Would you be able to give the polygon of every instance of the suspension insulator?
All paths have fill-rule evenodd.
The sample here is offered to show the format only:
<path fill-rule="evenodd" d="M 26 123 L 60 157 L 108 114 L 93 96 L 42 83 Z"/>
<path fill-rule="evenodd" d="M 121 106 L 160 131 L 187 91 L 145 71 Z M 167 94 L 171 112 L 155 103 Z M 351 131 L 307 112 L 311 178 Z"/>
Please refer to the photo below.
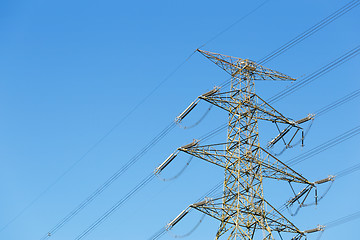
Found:
<path fill-rule="evenodd" d="M 177 151 L 173 153 L 160 165 L 160 166 L 155 169 L 155 174 L 159 174 L 173 159 L 177 156 L 178 152 Z"/>
<path fill-rule="evenodd" d="M 183 146 L 178 149 L 180 150 L 185 149 L 185 150 L 195 146 L 199 143 L 199 140 L 194 139 L 193 142 L 190 143 Z"/>
<path fill-rule="evenodd" d="M 191 205 L 189 206 L 191 207 L 195 207 L 193 208 L 198 207 L 199 207 L 207 204 L 212 201 L 210 200 L 212 199 L 206 199 L 197 203 L 195 203 Z"/>
<path fill-rule="evenodd" d="M 191 103 L 178 117 L 176 117 L 175 121 L 179 123 L 185 118 L 185 116 L 189 114 L 194 108 L 198 103 L 199 101 L 199 99 L 197 99 Z"/>
<path fill-rule="evenodd" d="M 320 225 L 316 228 L 310 229 L 309 230 L 305 230 L 304 233 L 312 233 L 316 232 L 323 231 L 325 230 L 325 226 Z"/>
<path fill-rule="evenodd" d="M 306 193 L 310 190 L 308 187 L 306 187 L 302 190 L 295 196 L 287 202 L 287 205 L 291 206 L 294 203 L 299 199 Z"/>
<path fill-rule="evenodd" d="M 301 124 L 310 120 L 314 119 L 314 116 L 316 115 L 312 114 L 308 114 L 308 116 L 299 120 L 295 121 L 296 124 Z"/>
<path fill-rule="evenodd" d="M 189 210 L 189 208 L 188 208 L 184 210 L 183 210 L 174 220 L 169 223 L 168 224 L 166 228 L 168 230 L 170 229 L 176 224 L 183 218 L 188 214 Z"/>
<path fill-rule="evenodd" d="M 330 176 L 326 178 L 321 180 L 315 181 L 314 184 L 320 184 L 325 183 L 330 181 L 334 181 L 335 177 L 336 176 Z"/>
<path fill-rule="evenodd" d="M 198 97 L 201 98 L 205 98 L 210 96 L 219 91 L 220 88 L 218 87 L 213 87 L 215 88 L 210 91 L 205 93 Z"/>
<path fill-rule="evenodd" d="M 282 132 L 267 144 L 269 145 L 267 146 L 272 147 L 274 145 L 283 137 L 289 132 L 291 128 L 289 127 L 285 129 Z"/>

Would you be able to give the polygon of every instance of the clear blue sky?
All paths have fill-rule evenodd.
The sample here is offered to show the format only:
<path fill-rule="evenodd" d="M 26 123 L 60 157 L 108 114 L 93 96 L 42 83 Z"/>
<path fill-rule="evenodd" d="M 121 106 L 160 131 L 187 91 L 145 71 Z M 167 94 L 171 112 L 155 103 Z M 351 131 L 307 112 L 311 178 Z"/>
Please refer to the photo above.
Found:
<path fill-rule="evenodd" d="M 71 1 L 17 0 L 0 2 L 0 164 L 0 228 L 6 224 L 62 174 L 146 96 L 194 50 L 259 5 L 261 1 Z M 228 78 L 226 73 L 199 54 L 195 55 L 169 79 L 100 144 L 54 186 L 19 217 L 0 233 L 1 240 L 37 240 L 90 194 L 166 126 L 195 98 Z M 148 238 L 222 179 L 222 170 L 194 158 L 188 169 L 175 181 L 165 183 L 156 179 L 120 208 L 85 239 L 130 239 L 139 240 Z M 257 60 L 263 57 L 347 3 L 339 0 L 299 1 L 271 0 L 260 9 L 206 45 L 203 49 L 239 57 Z M 228 119 L 223 111 L 214 108 L 199 127 L 189 130 L 175 129 L 91 204 L 61 229 L 51 240 L 73 239 L 84 230 L 147 175 L 175 149 L 208 132 Z M 309 74 L 360 44 L 360 6 L 265 65 L 297 78 Z M 359 88 L 360 55 L 273 105 L 287 116 L 298 119 Z M 301 229 L 308 229 L 360 210 L 359 172 L 337 180 L 329 193 L 319 206 L 305 209 L 297 217 L 288 217 Z M 316 119 L 307 137 L 305 147 L 292 149 L 280 158 L 285 161 L 358 125 L 360 120 L 359 107 L 360 99 L 356 99 Z M 359 135 L 293 167 L 311 180 L 320 179 L 359 162 Z M 358 220 L 326 231 L 323 237 L 328 240 L 357 238 Z M 213 239 L 219 223 L 207 216 L 203 223 L 188 239 Z M 172 239 L 172 234 L 185 234 L 201 217 L 200 213 L 193 212 L 161 239 Z M 291 85 L 283 82 L 258 83 L 257 92 L 266 98 Z M 287 185 L 281 185 L 282 192 L 265 191 L 269 200 L 276 202 L 286 201 L 290 197 Z M 182 154 L 164 173 L 164 177 L 170 177 L 178 172 L 188 157 Z M 184 125 L 194 123 L 209 106 L 203 102 L 185 121 Z M 223 140 L 224 134 L 208 142 Z"/>

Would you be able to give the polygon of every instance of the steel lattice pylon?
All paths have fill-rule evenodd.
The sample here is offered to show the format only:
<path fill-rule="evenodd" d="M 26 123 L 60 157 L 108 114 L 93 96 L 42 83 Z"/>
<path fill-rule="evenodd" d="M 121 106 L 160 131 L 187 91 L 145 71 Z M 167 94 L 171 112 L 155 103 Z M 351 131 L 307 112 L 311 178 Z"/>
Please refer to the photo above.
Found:
<path fill-rule="evenodd" d="M 273 70 L 264 67 L 252 61 L 199 50 L 198 51 L 231 75 L 231 82 L 230 89 L 224 92 L 217 88 L 198 97 L 228 112 L 227 142 L 200 146 L 200 141 L 195 141 L 180 148 L 155 170 L 158 174 L 163 169 L 175 158 L 179 150 L 224 168 L 225 173 L 223 193 L 221 197 L 202 201 L 191 205 L 185 210 L 173 221 L 168 225 L 169 229 L 187 214 L 189 207 L 198 210 L 220 221 L 220 225 L 216 234 L 216 239 L 275 239 L 274 233 L 293 233 L 292 239 L 300 239 L 310 232 L 323 230 L 321 226 L 307 231 L 301 231 L 267 201 L 264 199 L 263 188 L 263 179 L 268 178 L 303 184 L 305 188 L 287 202 L 288 205 L 305 200 L 311 191 L 320 181 L 312 183 L 296 172 L 259 145 L 258 120 L 269 121 L 288 125 L 269 143 L 274 144 L 293 128 L 297 129 L 292 140 L 301 128 L 300 124 L 312 119 L 311 115 L 298 121 L 290 120 L 277 111 L 255 93 L 255 80 L 296 80 L 288 76 Z M 197 104 L 198 100 L 190 105 L 176 120 L 181 121 Z"/>

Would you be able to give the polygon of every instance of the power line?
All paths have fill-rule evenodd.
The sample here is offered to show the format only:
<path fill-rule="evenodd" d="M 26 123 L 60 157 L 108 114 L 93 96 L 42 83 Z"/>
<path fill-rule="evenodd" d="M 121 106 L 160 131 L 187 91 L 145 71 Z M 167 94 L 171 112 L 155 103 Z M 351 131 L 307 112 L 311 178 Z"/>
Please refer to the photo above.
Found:
<path fill-rule="evenodd" d="M 317 116 L 321 116 L 323 114 L 327 113 L 327 112 L 332 110 L 340 106 L 349 101 L 354 99 L 359 96 L 360 96 L 360 89 L 358 89 L 354 91 L 339 99 L 333 102 L 333 103 L 326 106 L 322 108 L 315 112 L 316 117 Z"/>
<path fill-rule="evenodd" d="M 75 238 L 75 240 L 79 240 L 83 238 L 87 235 L 97 227 L 107 218 L 126 202 L 128 200 L 136 193 L 141 189 L 152 181 L 155 177 L 155 176 L 152 171 L 147 177 L 146 177 L 135 187 L 131 190 L 125 196 L 109 209 L 83 232 Z M 217 185 L 208 191 L 207 194 L 211 194 L 222 184 L 217 184 Z M 163 235 L 162 230 L 161 230 L 155 235 L 159 237 Z"/>
<path fill-rule="evenodd" d="M 355 0 L 350 2 L 336 11 L 334 13 L 323 19 L 318 23 L 314 25 L 301 34 L 298 35 L 298 36 L 284 44 L 277 49 L 276 50 L 257 61 L 260 64 L 264 64 L 272 60 L 285 52 L 296 45 L 309 37 L 323 28 L 354 8 L 360 4 L 360 0 Z M 229 78 L 223 83 L 219 86 L 224 87 L 231 83 L 230 82 L 231 78 Z"/>
<path fill-rule="evenodd" d="M 42 240 L 46 239 L 52 236 L 61 228 L 74 217 L 89 204 L 115 181 L 126 171 L 140 159 L 144 155 L 172 130 L 176 125 L 174 122 L 172 122 L 154 138 L 141 150 L 136 154 L 125 164 L 119 169 L 109 178 L 97 189 L 88 197 L 67 215 L 61 220 L 49 231 L 45 234 L 43 236 L 41 239 Z"/>
<path fill-rule="evenodd" d="M 155 176 L 152 171 L 148 176 L 144 178 L 141 182 L 126 195 L 113 206 L 107 211 L 91 225 L 88 228 L 75 238 L 75 240 L 79 240 L 83 238 L 93 230 L 99 225 L 108 217 L 113 213 L 123 204 L 129 199 L 142 188 L 152 181 L 155 177 Z"/>
<path fill-rule="evenodd" d="M 317 240 L 320 240 L 322 237 L 325 230 L 329 228 L 335 227 L 339 225 L 344 224 L 357 219 L 360 218 L 360 211 L 354 213 L 343 217 L 332 221 L 326 224 L 324 230 L 322 231 L 321 232 L 318 237 Z"/>
<path fill-rule="evenodd" d="M 327 141 L 322 144 L 315 147 L 308 151 L 293 158 L 286 162 L 289 166 L 294 165 L 306 160 L 307 159 L 316 155 L 332 147 L 349 139 L 359 134 L 360 134 L 360 125 L 359 125 L 339 135 L 334 138 Z"/>
<path fill-rule="evenodd" d="M 325 18 L 320 21 L 320 22 L 316 24 L 288 42 L 266 56 L 259 60 L 259 63 L 262 64 L 266 63 L 281 54 L 302 41 L 320 30 L 337 19 L 356 7 L 360 4 L 360 0 L 356 0 L 348 3 L 347 4 Z"/>
<path fill-rule="evenodd" d="M 359 218 L 360 218 L 360 211 L 353 213 L 348 215 L 332 221 L 325 224 L 325 229 L 331 228 L 348 222 L 355 220 Z"/>
<path fill-rule="evenodd" d="M 164 235 L 167 231 L 165 227 L 163 227 L 152 236 L 147 240 L 154 240 L 158 239 Z"/>
<path fill-rule="evenodd" d="M 360 170 L 360 164 L 356 164 L 352 166 L 336 173 L 335 176 L 338 178 L 340 178 L 353 173 Z"/>
<path fill-rule="evenodd" d="M 197 48 L 199 49 L 203 47 L 211 42 L 226 32 L 239 23 L 255 12 L 263 6 L 268 2 L 269 2 L 269 0 L 265 0 L 258 6 L 243 16 L 241 17 L 237 20 L 231 24 L 223 30 L 219 32 L 216 34 L 202 45 L 199 47 Z"/>
<path fill-rule="evenodd" d="M 357 46 L 344 54 L 333 61 L 322 67 L 308 76 L 309 77 L 306 77 L 301 81 L 294 85 L 288 88 L 283 90 L 272 97 L 267 101 L 270 102 L 276 102 L 288 95 L 312 82 L 322 76 L 334 69 L 340 66 L 351 59 L 356 56 L 360 53 L 360 45 Z"/>

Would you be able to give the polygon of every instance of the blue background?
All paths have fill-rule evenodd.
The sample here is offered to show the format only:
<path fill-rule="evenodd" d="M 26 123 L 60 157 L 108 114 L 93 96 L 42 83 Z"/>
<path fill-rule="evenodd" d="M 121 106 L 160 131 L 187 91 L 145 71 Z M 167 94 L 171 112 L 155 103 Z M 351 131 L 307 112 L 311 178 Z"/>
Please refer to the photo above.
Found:
<path fill-rule="evenodd" d="M 258 60 L 307 29 L 345 4 L 339 0 L 299 1 L 271 0 L 251 15 L 214 39 L 217 34 L 259 5 L 261 1 L 79 1 L 1 1 L 0 6 L 0 50 L 0 228 L 8 223 L 55 181 L 117 123 L 122 119 L 199 46 L 212 39 L 203 49 L 243 58 Z M 178 71 L 167 80 L 92 151 L 20 216 L 0 232 L 0 239 L 8 240 L 39 239 L 90 194 L 155 136 L 198 96 L 226 80 L 229 75 L 199 54 L 194 54 Z M 147 239 L 223 178 L 223 170 L 194 158 L 187 170 L 175 181 L 165 183 L 157 178 L 127 202 L 90 234 L 85 239 Z M 177 127 L 90 205 L 62 228 L 50 239 L 73 239 L 84 230 L 155 168 L 175 149 L 208 132 L 228 120 L 224 111 L 214 108 L 197 128 L 186 130 Z M 309 74 L 358 45 L 360 41 L 360 8 L 357 7 L 328 26 L 265 65 L 297 78 Z M 293 94 L 273 105 L 287 116 L 298 119 L 359 88 L 359 55 L 351 60 Z M 359 172 L 338 179 L 320 206 L 303 209 L 296 217 L 288 217 L 301 229 L 309 229 L 360 210 L 359 203 Z M 359 98 L 348 103 L 316 119 L 307 137 L 305 147 L 288 150 L 281 158 L 285 161 L 358 125 L 359 121 Z M 357 136 L 293 167 L 312 181 L 326 177 L 359 162 L 359 137 Z M 325 231 L 323 239 L 357 239 L 358 220 Z M 219 223 L 207 216 L 203 223 L 188 239 L 213 239 Z M 288 185 L 269 185 L 264 196 L 279 205 L 290 197 Z M 257 92 L 266 99 L 289 86 L 291 82 L 257 82 Z M 170 234 L 165 235 L 162 239 L 172 239 L 172 235 L 184 234 L 196 224 L 201 214 L 194 211 L 176 226 Z M 180 155 L 163 173 L 164 178 L 173 176 L 183 167 L 188 156 Z M 198 120 L 209 105 L 202 102 L 184 121 L 184 125 L 190 125 Z M 263 142 L 267 142 L 274 129 L 264 128 Z M 212 139 L 208 143 L 224 140 L 225 132 Z M 317 239 L 316 233 L 308 239 Z"/>

